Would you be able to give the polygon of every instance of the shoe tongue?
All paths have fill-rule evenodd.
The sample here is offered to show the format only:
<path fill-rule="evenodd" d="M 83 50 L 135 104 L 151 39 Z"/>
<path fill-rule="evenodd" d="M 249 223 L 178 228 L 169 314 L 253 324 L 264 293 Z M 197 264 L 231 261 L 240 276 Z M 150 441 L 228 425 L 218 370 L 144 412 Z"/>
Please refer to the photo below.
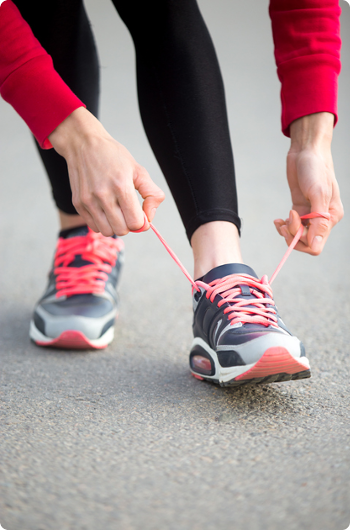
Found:
<path fill-rule="evenodd" d="M 253 269 L 248 266 L 244 264 L 236 263 L 230 263 L 232 264 L 227 264 L 219 266 L 211 270 L 205 275 L 201 279 L 203 282 L 208 284 L 217 279 L 219 279 L 232 274 L 246 274 L 254 277 L 258 279 L 258 277 Z"/>
<path fill-rule="evenodd" d="M 59 237 L 66 239 L 74 237 L 83 236 L 87 235 L 89 230 L 87 225 L 82 225 L 84 226 L 80 226 L 59 231 Z"/>

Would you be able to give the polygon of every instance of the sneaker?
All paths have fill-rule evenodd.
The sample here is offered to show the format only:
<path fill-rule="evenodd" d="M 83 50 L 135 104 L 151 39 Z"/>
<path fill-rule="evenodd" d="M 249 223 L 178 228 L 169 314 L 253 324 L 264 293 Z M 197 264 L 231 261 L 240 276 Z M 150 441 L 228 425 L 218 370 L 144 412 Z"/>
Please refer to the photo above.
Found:
<path fill-rule="evenodd" d="M 242 264 L 229 264 L 214 268 L 196 283 L 201 291 L 193 293 L 194 320 L 193 327 L 194 336 L 190 356 L 190 366 L 192 373 L 196 378 L 213 382 L 224 386 L 251 383 L 269 383 L 306 378 L 311 376 L 309 362 L 305 355 L 304 345 L 287 328 L 279 315 L 274 301 L 271 287 L 265 276 L 260 280 L 251 268 Z"/>
<path fill-rule="evenodd" d="M 118 299 L 116 290 L 122 264 L 124 244 L 120 237 L 106 237 L 101 234 L 97 234 L 85 225 L 72 229 L 64 230 L 60 232 L 55 254 L 53 267 L 50 273 L 47 289 L 35 308 L 30 327 L 30 338 L 38 345 L 74 349 L 103 349 L 114 339 L 114 326 L 117 313 L 117 305 Z"/>

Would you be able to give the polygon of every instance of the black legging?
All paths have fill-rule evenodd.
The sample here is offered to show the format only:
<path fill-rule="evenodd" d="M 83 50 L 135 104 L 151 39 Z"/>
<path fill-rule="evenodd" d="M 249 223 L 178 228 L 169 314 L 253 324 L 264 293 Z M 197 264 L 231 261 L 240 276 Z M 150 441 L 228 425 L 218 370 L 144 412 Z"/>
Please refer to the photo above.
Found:
<path fill-rule="evenodd" d="M 112 0 L 119 14 L 131 33 L 136 50 L 138 95 L 141 115 L 146 134 L 175 200 L 189 239 L 197 228 L 207 222 L 219 220 L 233 222 L 240 230 L 240 220 L 238 215 L 234 168 L 228 125 L 223 83 L 215 51 L 209 34 L 198 7 L 196 0 Z M 82 0 L 13 0 L 30 25 L 35 35 L 53 59 L 55 68 L 67 84 L 93 114 L 97 115 L 99 94 L 99 64 L 94 40 Z M 58 208 L 68 214 L 77 213 L 71 201 L 71 192 L 65 160 L 53 150 L 38 149 L 50 178 L 54 199 Z"/>

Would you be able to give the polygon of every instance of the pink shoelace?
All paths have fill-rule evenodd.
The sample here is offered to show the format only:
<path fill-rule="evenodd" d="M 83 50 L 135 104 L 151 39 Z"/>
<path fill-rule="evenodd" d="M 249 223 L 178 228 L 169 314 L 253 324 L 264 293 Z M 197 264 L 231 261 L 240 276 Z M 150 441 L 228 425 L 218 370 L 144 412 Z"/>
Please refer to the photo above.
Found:
<path fill-rule="evenodd" d="M 124 246 L 123 241 L 119 238 L 116 239 L 104 237 L 101 233 L 96 233 L 89 229 L 88 234 L 67 239 L 59 238 L 54 263 L 54 273 L 56 276 L 56 297 L 65 296 L 70 296 L 78 294 L 100 293 L 104 292 L 105 283 L 108 279 L 108 275 L 112 270 L 115 265 L 117 258 L 117 251 L 120 251 Z M 82 260 L 92 262 L 82 267 L 69 267 L 69 264 L 75 259 L 77 255 L 80 255 Z"/>
<path fill-rule="evenodd" d="M 217 294 L 222 297 L 218 303 L 218 307 L 226 303 L 233 304 L 223 310 L 231 321 L 231 325 L 249 323 L 278 327 L 271 285 L 299 240 L 303 232 L 304 226 L 301 226 L 269 281 L 265 274 L 260 280 L 246 274 L 234 274 L 215 280 L 209 284 L 199 281 L 194 281 L 191 276 L 167 243 L 151 222 L 150 227 L 175 262 L 192 285 L 193 290 L 200 291 L 200 286 L 206 290 L 206 297 L 213 302 Z M 121 239 L 107 238 L 89 229 L 88 235 L 66 239 L 60 238 L 58 242 L 54 265 L 54 273 L 56 277 L 57 297 L 93 293 L 102 293 L 109 274 L 116 263 L 117 253 L 124 245 Z M 303 220 L 322 217 L 328 220 L 331 216 L 327 213 L 318 213 L 314 212 L 300 217 Z M 68 266 L 79 254 L 82 260 L 92 262 L 82 267 L 70 267 Z M 255 299 L 240 297 L 241 291 L 241 285 L 247 285 Z M 134 232 L 143 232 L 148 223 L 145 219 L 144 227 Z"/>
<path fill-rule="evenodd" d="M 259 280 L 249 275 L 243 274 L 234 274 L 213 281 L 209 285 L 201 281 L 194 281 L 189 273 L 152 223 L 150 223 L 150 227 L 164 246 L 167 251 L 192 285 L 193 290 L 200 291 L 200 286 L 206 290 L 206 297 L 213 302 L 217 294 L 223 298 L 218 303 L 218 307 L 226 303 L 234 304 L 224 309 L 224 313 L 229 314 L 228 318 L 231 320 L 231 325 L 249 323 L 253 323 L 268 326 L 278 327 L 278 323 L 274 307 L 273 295 L 271 285 L 283 266 L 302 235 L 304 228 L 302 224 L 279 264 L 270 279 L 265 275 Z M 314 212 L 300 217 L 304 220 L 322 217 L 329 220 L 331 216 L 327 213 L 323 213 Z M 241 290 L 240 285 L 247 285 L 256 299 L 246 298 L 239 297 Z M 144 226 L 139 230 L 134 232 L 142 232 L 147 222 L 146 220 Z"/>

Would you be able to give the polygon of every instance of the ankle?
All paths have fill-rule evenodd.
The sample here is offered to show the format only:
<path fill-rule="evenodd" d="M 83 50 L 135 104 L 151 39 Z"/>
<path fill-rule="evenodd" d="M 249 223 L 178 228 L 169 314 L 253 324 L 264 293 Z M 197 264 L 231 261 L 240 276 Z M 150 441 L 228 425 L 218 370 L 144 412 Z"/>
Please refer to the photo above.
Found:
<path fill-rule="evenodd" d="M 194 258 L 194 279 L 201 277 L 212 269 L 216 267 L 230 263 L 243 263 L 240 247 L 240 240 L 237 227 L 232 223 L 224 221 L 215 221 L 200 226 L 194 233 L 191 240 Z"/>
<path fill-rule="evenodd" d="M 72 228 L 84 225 L 86 225 L 86 221 L 79 215 L 77 214 L 73 215 L 64 213 L 60 210 L 58 210 L 59 217 L 60 229 L 63 230 Z"/>

